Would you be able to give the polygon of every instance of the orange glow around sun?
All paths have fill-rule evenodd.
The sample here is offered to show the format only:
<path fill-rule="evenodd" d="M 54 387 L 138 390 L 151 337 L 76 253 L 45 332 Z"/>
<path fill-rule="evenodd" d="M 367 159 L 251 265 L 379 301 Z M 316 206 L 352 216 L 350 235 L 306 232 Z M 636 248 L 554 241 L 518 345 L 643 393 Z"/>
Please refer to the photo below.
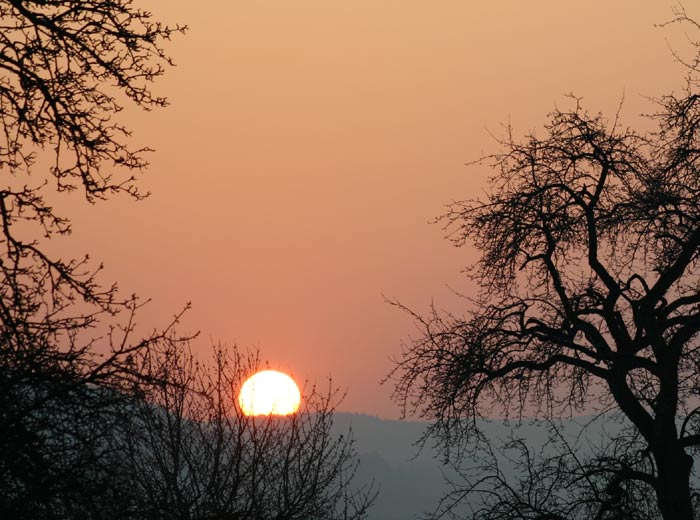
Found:
<path fill-rule="evenodd" d="M 248 416 L 263 415 L 287 415 L 295 413 L 299 407 L 301 399 L 299 388 L 293 379 L 286 374 L 273 370 L 263 370 L 248 378 L 242 386 L 238 398 L 239 404 L 244 414 Z"/>

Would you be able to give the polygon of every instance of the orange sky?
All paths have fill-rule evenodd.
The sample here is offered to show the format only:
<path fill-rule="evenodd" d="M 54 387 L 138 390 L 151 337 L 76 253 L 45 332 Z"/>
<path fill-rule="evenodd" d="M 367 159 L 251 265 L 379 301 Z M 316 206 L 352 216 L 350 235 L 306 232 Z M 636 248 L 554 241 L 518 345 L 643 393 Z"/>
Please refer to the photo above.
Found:
<path fill-rule="evenodd" d="M 438 306 L 460 311 L 449 287 L 468 293 L 469 285 L 459 270 L 474 258 L 472 251 L 452 249 L 438 226 L 426 224 L 451 200 L 479 196 L 490 171 L 463 166 L 483 153 L 499 150 L 487 131 L 500 132 L 500 124 L 510 121 L 519 133 L 538 127 L 555 104 L 566 108 L 568 91 L 584 97 L 587 108 L 613 113 L 624 93 L 624 120 L 638 126 L 637 113 L 652 110 L 645 98 L 681 87 L 684 70 L 672 62 L 664 38 L 672 33 L 653 26 L 671 17 L 670 4 L 656 0 L 565 2 L 558 0 L 438 0 L 310 0 L 212 1 L 158 0 L 148 6 L 163 19 L 189 24 L 190 34 L 175 40 L 169 49 L 178 64 L 155 88 L 172 100 L 169 109 L 145 114 L 126 112 L 137 141 L 157 149 L 142 185 L 154 193 L 144 203 L 117 200 L 88 209 L 74 195 L 68 201 L 76 232 L 59 244 L 68 251 L 87 252 L 106 263 L 105 280 L 118 280 L 122 290 L 154 299 L 141 316 L 143 326 L 159 326 L 189 300 L 194 306 L 183 323 L 186 329 L 203 331 L 196 348 L 204 353 L 210 340 L 259 348 L 272 367 L 289 371 L 298 379 L 323 383 L 329 377 L 348 394 L 340 409 L 396 418 L 400 410 L 389 400 L 390 387 L 378 385 L 414 326 L 405 315 L 383 302 L 385 294 L 421 311 L 434 299 Z M 683 38 L 672 39 L 683 50 Z"/>

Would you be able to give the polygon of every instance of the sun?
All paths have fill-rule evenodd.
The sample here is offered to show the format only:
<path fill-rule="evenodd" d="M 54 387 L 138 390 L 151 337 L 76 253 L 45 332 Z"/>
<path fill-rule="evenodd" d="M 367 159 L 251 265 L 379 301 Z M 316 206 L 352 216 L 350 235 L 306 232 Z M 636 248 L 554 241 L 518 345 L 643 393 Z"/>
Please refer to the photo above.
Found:
<path fill-rule="evenodd" d="M 240 407 L 246 416 L 267 415 L 288 415 L 297 412 L 301 399 L 299 388 L 293 379 L 284 373 L 273 370 L 265 370 L 256 373 L 245 381 L 241 388 L 238 399 Z"/>

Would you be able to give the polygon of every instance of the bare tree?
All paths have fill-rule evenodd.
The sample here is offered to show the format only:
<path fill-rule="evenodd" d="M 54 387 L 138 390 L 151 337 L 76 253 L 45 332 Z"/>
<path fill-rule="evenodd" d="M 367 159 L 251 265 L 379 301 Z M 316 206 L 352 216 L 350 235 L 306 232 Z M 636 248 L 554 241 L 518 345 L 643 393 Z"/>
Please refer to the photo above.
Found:
<path fill-rule="evenodd" d="M 116 117 L 126 102 L 146 109 L 166 105 L 165 99 L 154 95 L 149 85 L 171 62 L 162 49 L 163 42 L 184 28 L 163 26 L 130 0 L 1 0 L 0 5 L 0 169 L 4 173 L 0 191 L 0 515 L 4 518 L 66 518 L 87 515 L 77 511 L 101 493 L 99 463 L 109 450 L 100 440 L 113 421 L 110 417 L 114 397 L 148 375 L 149 359 L 153 347 L 176 341 L 171 325 L 140 338 L 134 337 L 134 316 L 140 304 L 135 297 L 122 298 L 114 285 L 102 285 L 98 279 L 99 268 L 86 258 L 61 258 L 48 253 L 47 240 L 71 232 L 70 221 L 55 212 L 53 203 L 59 192 L 80 192 L 91 203 L 120 192 L 139 199 L 135 176 L 146 164 L 142 150 L 128 145 L 129 132 Z"/>
<path fill-rule="evenodd" d="M 337 397 L 333 391 L 318 393 L 314 387 L 303 397 L 301 410 L 289 416 L 245 416 L 238 403 L 237 395 L 246 377 L 261 369 L 257 355 L 246 355 L 235 348 L 216 348 L 213 364 L 206 366 L 198 363 L 192 355 L 181 349 L 172 349 L 165 354 L 162 365 L 162 378 L 170 383 L 148 388 L 146 399 L 138 399 L 132 403 L 134 410 L 120 435 L 127 441 L 129 457 L 124 466 L 132 495 L 131 510 L 134 519 L 267 519 L 290 520 L 317 519 L 363 519 L 375 495 L 371 484 L 354 488 L 351 481 L 358 464 L 351 436 L 336 437 L 331 430 Z"/>
<path fill-rule="evenodd" d="M 425 333 L 407 346 L 395 370 L 397 399 L 405 409 L 436 421 L 432 431 L 448 443 L 471 443 L 478 438 L 478 418 L 498 410 L 506 416 L 538 413 L 551 420 L 595 409 L 622 416 L 629 428 L 612 440 L 610 451 L 551 473 L 559 459 L 547 458 L 543 467 L 526 462 L 523 485 L 541 489 L 532 496 L 520 489 L 517 496 L 539 497 L 536 509 L 495 509 L 479 518 L 635 518 L 631 511 L 651 495 L 656 516 L 668 519 L 695 519 L 694 491 L 691 475 L 700 440 L 698 412 L 700 381 L 698 337 L 700 330 L 700 96 L 688 90 L 682 97 L 668 96 L 658 100 L 657 131 L 644 135 L 583 111 L 577 99 L 575 109 L 552 113 L 543 138 L 531 135 L 521 143 L 509 135 L 502 143 L 506 151 L 490 158 L 497 170 L 486 201 L 455 202 L 443 218 L 457 246 L 471 241 L 482 254 L 471 274 L 481 289 L 468 314 L 462 317 L 433 312 L 429 317 L 416 316 Z M 494 504 L 514 504 L 503 498 L 515 489 L 497 478 Z M 573 481 L 584 484 L 585 493 L 573 490 Z M 567 493 L 544 493 L 548 486 Z"/>

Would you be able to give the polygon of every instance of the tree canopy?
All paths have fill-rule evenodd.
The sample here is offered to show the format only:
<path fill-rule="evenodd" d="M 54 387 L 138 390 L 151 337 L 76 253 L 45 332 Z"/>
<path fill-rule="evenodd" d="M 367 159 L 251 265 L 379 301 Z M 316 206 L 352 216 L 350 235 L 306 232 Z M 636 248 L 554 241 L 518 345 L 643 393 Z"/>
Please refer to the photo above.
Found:
<path fill-rule="evenodd" d="M 539 488 L 536 508 L 531 497 L 505 513 L 493 504 L 518 503 L 490 498 L 478 518 L 636 518 L 650 495 L 656 498 L 652 510 L 665 519 L 694 519 L 696 493 L 691 476 L 700 441 L 700 354 L 698 348 L 700 315 L 700 98 L 691 87 L 680 96 L 669 95 L 657 100 L 656 131 L 642 134 L 613 121 L 586 112 L 576 98 L 573 110 L 552 112 L 541 137 L 533 134 L 520 141 L 511 134 L 501 143 L 505 151 L 488 158 L 496 168 L 487 198 L 454 203 L 442 218 L 456 245 L 473 244 L 482 254 L 471 272 L 481 291 L 464 317 L 434 312 L 426 317 L 416 315 L 424 334 L 406 347 L 395 369 L 397 399 L 406 409 L 436 421 L 431 430 L 449 444 L 478 440 L 478 418 L 492 416 L 496 410 L 507 416 L 541 415 L 549 419 L 596 411 L 622 416 L 629 427 L 611 441 L 617 449 L 570 465 L 578 470 L 549 472 L 557 479 L 538 478 L 531 457 L 524 457 L 531 474 L 523 476 L 525 489 Z M 559 459 L 546 457 L 539 470 L 551 471 Z M 558 487 L 569 490 L 565 499 L 551 491 Z M 575 492 L 571 477 L 581 488 Z"/>
<path fill-rule="evenodd" d="M 162 47 L 164 41 L 185 28 L 164 26 L 130 0 L 88 1 L 65 0 L 43 1 L 3 0 L 0 4 L 0 166 L 4 174 L 0 194 L 0 452 L 1 510 L 6 517 L 39 518 L 71 513 L 102 492 L 99 471 L 108 451 L 102 443 L 110 425 L 115 396 L 151 376 L 149 358 L 160 346 L 179 341 L 170 324 L 141 338 L 134 337 L 134 316 L 140 304 L 136 297 L 121 297 L 115 284 L 105 284 L 98 278 L 101 266 L 84 257 L 64 258 L 51 253 L 47 243 L 53 236 L 71 233 L 71 222 L 54 210 L 55 192 L 79 191 L 92 202 L 120 192 L 139 198 L 135 176 L 146 164 L 142 150 L 132 148 L 128 141 L 129 131 L 117 118 L 126 101 L 146 109 L 167 104 L 164 98 L 153 95 L 150 85 L 171 62 Z"/>

